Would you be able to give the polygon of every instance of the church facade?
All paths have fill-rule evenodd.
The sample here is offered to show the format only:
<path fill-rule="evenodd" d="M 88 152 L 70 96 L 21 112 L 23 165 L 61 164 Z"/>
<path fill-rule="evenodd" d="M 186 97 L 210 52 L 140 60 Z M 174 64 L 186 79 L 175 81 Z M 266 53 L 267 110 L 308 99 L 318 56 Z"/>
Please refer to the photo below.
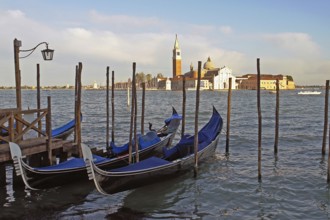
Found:
<path fill-rule="evenodd" d="M 207 60 L 203 65 L 201 70 L 201 74 L 200 89 L 203 90 L 216 90 L 229 89 L 229 78 L 232 78 L 232 84 L 231 88 L 236 90 L 235 82 L 235 78 L 232 74 L 232 70 L 225 66 L 221 68 L 216 67 L 209 56 Z M 167 90 L 182 90 L 183 82 L 183 77 L 185 77 L 185 86 L 187 90 L 194 90 L 197 88 L 198 74 L 198 69 L 194 68 L 193 64 L 190 65 L 190 71 L 186 72 L 187 73 L 182 74 L 182 69 L 181 61 L 182 63 L 181 51 L 178 40 L 177 35 L 176 36 L 173 51 L 172 61 L 173 69 L 173 76 L 170 80 L 171 86 L 167 86 Z"/>

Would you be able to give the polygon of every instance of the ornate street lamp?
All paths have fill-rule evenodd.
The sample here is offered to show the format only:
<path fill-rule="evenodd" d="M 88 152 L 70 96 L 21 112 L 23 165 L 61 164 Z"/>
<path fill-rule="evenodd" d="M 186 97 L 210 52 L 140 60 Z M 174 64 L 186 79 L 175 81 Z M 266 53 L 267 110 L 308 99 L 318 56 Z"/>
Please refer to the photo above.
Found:
<path fill-rule="evenodd" d="M 49 61 L 53 59 L 54 50 L 48 48 L 48 44 L 46 44 L 46 49 L 45 49 L 41 51 L 42 53 L 43 58 L 45 61 Z"/>
<path fill-rule="evenodd" d="M 53 59 L 54 50 L 48 48 L 48 43 L 46 42 L 42 42 L 37 45 L 31 49 L 25 50 L 21 50 L 19 49 L 22 45 L 21 41 L 14 39 L 14 55 L 15 69 L 16 89 L 16 95 L 17 107 L 20 111 L 22 106 L 21 103 L 21 77 L 19 65 L 19 59 L 25 58 L 31 55 L 36 49 L 38 47 L 43 44 L 45 44 L 47 48 L 41 51 L 43 58 L 45 61 L 49 61 Z M 28 54 L 22 57 L 19 57 L 19 53 L 21 52 L 29 52 Z"/>
<path fill-rule="evenodd" d="M 34 52 L 36 48 L 43 44 L 47 45 L 46 46 L 46 49 L 45 49 L 41 51 L 43 58 L 45 61 L 49 61 L 53 59 L 53 56 L 54 50 L 48 48 L 48 43 L 46 42 L 42 42 L 40 43 L 33 48 L 28 50 L 19 50 L 19 52 L 31 52 L 25 56 L 21 57 L 18 58 L 22 59 L 20 58 L 25 58 L 29 56 Z M 18 41 L 17 45 L 21 46 L 21 41 Z"/>

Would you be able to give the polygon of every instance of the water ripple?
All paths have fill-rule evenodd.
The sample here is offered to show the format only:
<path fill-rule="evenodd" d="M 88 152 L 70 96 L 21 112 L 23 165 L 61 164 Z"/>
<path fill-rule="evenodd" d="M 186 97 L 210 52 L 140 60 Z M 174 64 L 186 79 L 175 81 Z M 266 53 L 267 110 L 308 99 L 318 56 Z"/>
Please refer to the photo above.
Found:
<path fill-rule="evenodd" d="M 198 175 L 194 179 L 192 171 L 181 176 L 148 186 L 110 196 L 104 196 L 98 193 L 91 182 L 39 191 L 31 191 L 23 189 L 14 190 L 9 179 L 6 187 L 0 189 L 1 198 L 0 218 L 22 218 L 28 214 L 30 218 L 79 219 L 229 219 L 329 219 L 330 191 L 327 182 L 327 158 L 321 156 L 321 149 L 323 130 L 323 113 L 324 97 L 299 96 L 293 91 L 284 91 L 280 93 L 280 118 L 278 156 L 274 156 L 275 95 L 262 92 L 262 154 L 261 165 L 262 181 L 258 183 L 258 119 L 256 103 L 256 91 L 233 91 L 232 102 L 229 155 L 225 155 L 225 145 L 227 92 L 202 91 L 201 95 L 199 121 L 200 127 L 207 122 L 211 114 L 213 104 L 218 110 L 225 120 L 224 129 L 215 156 L 200 165 Z M 82 126 L 83 141 L 89 145 L 100 147 L 105 147 L 106 127 L 106 118 L 105 91 L 83 91 L 82 98 L 83 121 Z M 181 92 L 158 91 L 146 91 L 145 129 L 150 121 L 155 128 L 161 126 L 165 117 L 171 116 L 171 105 L 181 114 Z M 42 106 L 46 106 L 47 96 L 51 94 L 54 126 L 73 118 L 74 92 L 69 90 L 42 91 Z M 127 105 L 127 91 L 115 91 L 115 139 L 117 143 L 127 142 L 129 129 L 130 109 Z M 195 101 L 195 92 L 187 91 L 187 108 L 186 129 L 187 133 L 194 133 Z M 0 90 L 0 96 L 3 106 L 10 108 L 15 95 L 14 91 Z M 23 91 L 23 104 L 24 108 L 36 106 L 35 91 Z M 141 92 L 138 91 L 138 105 L 141 106 Z M 138 122 L 142 118 L 138 112 Z"/>

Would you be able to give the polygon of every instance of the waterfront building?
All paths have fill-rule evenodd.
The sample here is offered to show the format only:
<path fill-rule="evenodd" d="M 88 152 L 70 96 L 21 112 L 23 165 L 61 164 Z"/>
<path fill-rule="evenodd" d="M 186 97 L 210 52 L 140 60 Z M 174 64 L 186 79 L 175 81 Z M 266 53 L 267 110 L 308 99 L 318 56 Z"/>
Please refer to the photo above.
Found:
<path fill-rule="evenodd" d="M 236 78 L 232 73 L 232 69 L 226 66 L 225 66 L 221 68 L 219 74 L 215 76 L 214 81 L 214 89 L 217 90 L 229 89 L 229 78 L 232 78 L 231 84 L 231 88 L 233 89 L 237 89 L 236 82 Z"/>
<path fill-rule="evenodd" d="M 209 80 L 211 86 L 210 89 L 217 90 L 228 90 L 229 88 L 229 78 L 232 78 L 232 83 L 231 87 L 232 89 L 236 89 L 236 85 L 235 80 L 236 82 L 236 78 L 232 73 L 232 69 L 226 66 L 220 67 L 222 68 L 215 67 L 213 63 L 209 57 L 206 63 L 205 62 L 203 68 L 204 73 L 205 71 L 204 78 L 210 79 Z"/>
<path fill-rule="evenodd" d="M 260 77 L 260 89 L 271 90 L 275 90 L 276 88 L 276 81 L 278 78 L 279 82 L 279 89 L 282 90 L 290 90 L 295 89 L 295 84 L 292 77 L 287 75 L 283 75 L 279 74 L 280 75 L 261 74 Z M 256 90 L 257 88 L 257 75 L 255 74 L 247 74 L 237 78 L 236 82 L 237 80 L 238 88 L 241 89 L 252 90 Z"/>

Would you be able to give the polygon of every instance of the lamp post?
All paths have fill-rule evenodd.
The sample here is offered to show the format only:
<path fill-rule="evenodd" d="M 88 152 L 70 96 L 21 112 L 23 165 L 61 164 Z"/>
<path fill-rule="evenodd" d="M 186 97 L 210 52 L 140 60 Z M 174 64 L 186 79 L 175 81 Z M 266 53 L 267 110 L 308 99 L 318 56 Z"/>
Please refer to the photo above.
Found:
<path fill-rule="evenodd" d="M 26 50 L 19 50 L 22 45 L 21 41 L 20 41 L 15 38 L 13 43 L 14 45 L 14 55 L 15 71 L 16 91 L 16 98 L 17 108 L 19 112 L 22 110 L 21 93 L 21 74 L 19 64 L 19 59 L 21 58 L 25 58 L 29 56 L 34 52 L 37 47 L 43 44 L 46 44 L 46 49 L 42 50 L 42 55 L 45 61 L 46 60 L 52 60 L 54 51 L 48 48 L 48 43 L 44 42 L 42 42 L 35 46 L 34 48 Z M 18 133 L 21 133 L 22 129 L 22 125 L 21 123 L 17 123 L 17 128 L 16 128 Z M 20 51 L 21 52 L 29 52 L 26 56 L 20 57 L 19 56 Z M 21 117 L 20 113 L 18 117 Z"/>
<path fill-rule="evenodd" d="M 19 59 L 28 57 L 29 56 L 34 52 L 36 48 L 43 44 L 47 45 L 46 46 L 46 49 L 45 49 L 41 51 L 42 53 L 43 58 L 45 61 L 49 61 L 53 59 L 53 56 L 54 50 L 48 48 L 48 43 L 46 42 L 42 42 L 35 46 L 34 48 L 26 50 L 20 50 L 20 48 L 22 45 L 21 41 L 20 41 L 15 38 L 14 41 L 14 55 L 15 71 L 16 91 L 16 97 L 17 107 L 20 112 L 22 108 L 21 97 L 21 76 L 19 64 Z M 19 53 L 21 52 L 30 52 L 26 55 L 27 56 L 19 57 Z"/>

